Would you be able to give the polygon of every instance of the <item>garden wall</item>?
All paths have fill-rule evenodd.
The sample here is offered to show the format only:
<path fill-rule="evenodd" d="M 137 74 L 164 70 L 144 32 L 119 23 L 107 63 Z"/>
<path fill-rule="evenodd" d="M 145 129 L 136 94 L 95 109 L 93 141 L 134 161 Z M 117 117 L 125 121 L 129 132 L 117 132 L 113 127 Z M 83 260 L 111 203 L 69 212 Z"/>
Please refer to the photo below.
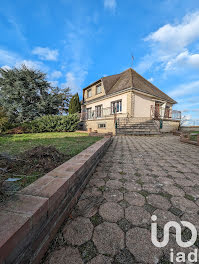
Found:
<path fill-rule="evenodd" d="M 51 241 L 61 225 L 68 217 L 72 209 L 76 204 L 90 177 L 94 171 L 101 158 L 111 142 L 111 138 L 104 138 L 91 146 L 60 166 L 39 179 L 16 194 L 12 199 L 0 206 L 0 263 L 6 264 L 15 263 L 39 263 L 48 248 Z"/>
<path fill-rule="evenodd" d="M 193 131 L 194 132 L 195 131 L 199 131 L 199 126 L 183 126 L 179 129 L 183 132 L 189 132 Z"/>
<path fill-rule="evenodd" d="M 163 120 L 163 126 L 161 130 L 160 128 L 160 132 L 166 133 L 173 132 L 177 131 L 179 127 L 180 123 L 180 121 L 174 120 Z M 159 128 L 160 126 L 160 122 L 159 120 L 155 120 L 156 123 Z"/>

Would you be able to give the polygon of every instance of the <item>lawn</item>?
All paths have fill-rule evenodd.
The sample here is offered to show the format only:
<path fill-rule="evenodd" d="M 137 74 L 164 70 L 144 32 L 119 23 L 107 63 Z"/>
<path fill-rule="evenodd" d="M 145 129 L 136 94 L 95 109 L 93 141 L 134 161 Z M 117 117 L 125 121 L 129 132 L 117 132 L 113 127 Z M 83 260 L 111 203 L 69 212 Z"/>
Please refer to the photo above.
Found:
<path fill-rule="evenodd" d="M 49 132 L 47 133 L 24 134 L 12 135 L 5 135 L 0 137 L 0 153 L 7 153 L 13 155 L 17 155 L 21 152 L 23 152 L 31 148 L 42 145 L 45 146 L 53 145 L 61 152 L 65 154 L 70 157 L 72 157 L 102 138 L 99 137 L 90 137 L 87 133 L 69 132 Z"/>
<path fill-rule="evenodd" d="M 97 141 L 101 139 L 101 137 L 90 137 L 87 133 L 69 132 L 50 132 L 48 133 L 22 134 L 16 135 L 6 135 L 0 136 L 0 166 L 1 170 L 0 179 L 0 201 L 3 200 L 5 195 L 1 197 L 1 186 L 5 179 L 12 178 L 17 179 L 17 183 L 10 183 L 8 187 L 4 190 L 7 194 L 12 193 L 28 185 L 46 173 L 50 171 L 64 162 L 82 151 Z"/>

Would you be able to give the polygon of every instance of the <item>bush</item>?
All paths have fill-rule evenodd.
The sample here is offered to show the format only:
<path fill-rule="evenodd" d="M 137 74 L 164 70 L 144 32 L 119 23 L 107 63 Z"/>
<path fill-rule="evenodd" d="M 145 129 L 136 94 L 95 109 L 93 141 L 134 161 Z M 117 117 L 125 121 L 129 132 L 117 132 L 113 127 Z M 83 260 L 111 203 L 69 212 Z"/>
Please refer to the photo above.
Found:
<path fill-rule="evenodd" d="M 40 118 L 38 118 L 30 122 L 26 123 L 25 123 L 22 125 L 25 131 L 31 133 L 50 132 L 72 132 L 76 130 L 79 122 L 79 115 L 77 114 L 73 114 L 65 116 L 50 115 L 44 116 Z"/>
<path fill-rule="evenodd" d="M 0 109 L 0 133 L 4 132 L 9 126 L 8 119 L 5 112 L 1 106 Z"/>
<path fill-rule="evenodd" d="M 8 134 L 22 134 L 27 132 L 26 128 L 22 126 L 17 126 L 17 127 L 10 129 L 5 132 Z"/>

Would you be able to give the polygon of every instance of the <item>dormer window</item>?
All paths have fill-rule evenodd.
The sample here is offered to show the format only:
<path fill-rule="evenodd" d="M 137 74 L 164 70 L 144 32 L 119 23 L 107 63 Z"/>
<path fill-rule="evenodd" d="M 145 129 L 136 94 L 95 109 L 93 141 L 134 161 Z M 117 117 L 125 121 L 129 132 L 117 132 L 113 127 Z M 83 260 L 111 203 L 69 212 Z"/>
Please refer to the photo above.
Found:
<path fill-rule="evenodd" d="M 93 90 L 89 89 L 87 91 L 87 96 L 88 98 L 92 96 L 92 91 Z"/>
<path fill-rule="evenodd" d="M 96 94 L 100 94 L 102 92 L 102 88 L 101 84 L 98 84 L 96 87 Z"/>

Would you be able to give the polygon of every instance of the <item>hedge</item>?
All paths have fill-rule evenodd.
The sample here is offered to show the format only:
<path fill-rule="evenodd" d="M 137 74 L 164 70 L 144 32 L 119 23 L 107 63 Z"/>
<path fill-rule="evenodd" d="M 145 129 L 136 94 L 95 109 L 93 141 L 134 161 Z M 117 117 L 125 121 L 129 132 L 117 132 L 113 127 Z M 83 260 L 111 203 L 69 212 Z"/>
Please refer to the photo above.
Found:
<path fill-rule="evenodd" d="M 70 114 L 66 116 L 50 115 L 44 116 L 36 119 L 30 122 L 22 124 L 22 128 L 23 127 L 25 132 L 30 133 L 50 132 L 72 132 L 76 130 L 79 122 L 79 115 L 77 114 Z"/>

